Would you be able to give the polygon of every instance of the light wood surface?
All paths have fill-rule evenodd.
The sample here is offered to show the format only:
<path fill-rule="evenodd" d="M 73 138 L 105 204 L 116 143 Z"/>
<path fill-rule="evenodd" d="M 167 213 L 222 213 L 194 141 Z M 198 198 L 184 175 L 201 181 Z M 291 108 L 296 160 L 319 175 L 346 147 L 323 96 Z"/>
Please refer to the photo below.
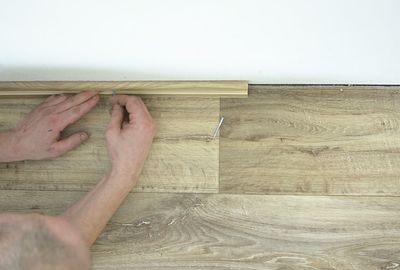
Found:
<path fill-rule="evenodd" d="M 134 191 L 147 192 L 163 191 L 180 192 L 206 192 L 213 193 L 218 191 L 218 138 L 212 139 L 211 137 L 219 121 L 219 98 L 187 98 L 153 97 L 143 99 L 157 123 L 158 131 L 149 157 L 146 163 L 138 185 Z M 51 190 L 89 190 L 109 168 L 109 163 L 105 146 L 104 132 L 109 120 L 109 106 L 106 98 L 102 98 L 97 107 L 77 123 L 66 130 L 65 135 L 82 130 L 88 131 L 91 136 L 88 141 L 75 150 L 57 159 L 41 161 L 29 161 L 6 164 L 0 164 L 0 189 Z M 25 99 L 15 98 L 0 99 L 0 132 L 14 127 L 23 116 L 43 100 L 42 98 L 29 98 Z"/>
<path fill-rule="evenodd" d="M 229 269 L 318 270 L 400 270 L 400 264 L 400 111 L 400 87 L 280 86 L 251 86 L 249 99 L 235 99 L 172 97 L 148 97 L 144 99 L 158 125 L 158 134 L 138 186 L 122 205 L 92 249 L 94 270 L 127 269 L 225 270 Z M 102 176 L 109 166 L 104 145 L 104 129 L 109 119 L 107 101 L 103 98 L 97 108 L 67 130 L 65 134 L 84 129 L 91 133 L 90 141 L 59 159 L 48 161 L 30 161 L 6 164 L 0 164 L 0 212 L 37 212 L 49 214 L 59 214 L 80 197 Z M 11 128 L 43 98 L 4 98 L 0 99 L 0 131 Z M 225 118 L 220 138 L 210 139 L 221 115 Z"/>
<path fill-rule="evenodd" d="M 232 195 L 216 194 L 212 195 L 137 193 L 129 196 L 107 227 L 92 249 L 93 253 L 94 269 L 264 269 L 334 269 L 347 270 L 398 269 L 400 249 L 400 198 L 288 196 Z M 30 211 L 54 214 L 60 213 L 72 202 L 82 196 L 83 192 L 25 191 L 0 191 L 0 210 L 5 211 L 23 212 Z"/>
<path fill-rule="evenodd" d="M 317 86 L 313 87 L 291 86 L 255 86 L 250 89 L 249 99 L 229 99 L 221 100 L 221 114 L 226 119 L 221 131 L 220 152 L 220 187 L 222 192 L 233 193 L 282 194 L 316 194 L 339 195 L 343 194 L 364 195 L 400 195 L 400 87 L 329 87 Z"/>
<path fill-rule="evenodd" d="M 202 96 L 235 97 L 246 97 L 248 93 L 248 86 L 247 81 L 25 81 L 0 81 L 0 96 L 24 96 L 47 95 L 65 93 L 76 93 L 85 90 L 97 90 L 101 94 L 110 95 L 114 91 L 118 94 L 164 95 Z"/>

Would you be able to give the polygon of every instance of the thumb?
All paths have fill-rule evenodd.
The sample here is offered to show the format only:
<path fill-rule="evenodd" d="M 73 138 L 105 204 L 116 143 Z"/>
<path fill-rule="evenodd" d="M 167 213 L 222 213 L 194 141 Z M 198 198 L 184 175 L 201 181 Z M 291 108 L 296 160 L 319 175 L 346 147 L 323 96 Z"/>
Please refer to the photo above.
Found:
<path fill-rule="evenodd" d="M 79 132 L 69 136 L 66 138 L 59 141 L 54 144 L 54 152 L 57 153 L 57 156 L 61 155 L 77 147 L 84 141 L 88 139 L 88 135 L 84 132 Z"/>
<path fill-rule="evenodd" d="M 118 104 L 114 104 L 112 108 L 111 115 L 111 119 L 108 128 L 110 130 L 116 131 L 120 131 L 122 125 L 123 117 L 123 110 L 122 106 Z"/>

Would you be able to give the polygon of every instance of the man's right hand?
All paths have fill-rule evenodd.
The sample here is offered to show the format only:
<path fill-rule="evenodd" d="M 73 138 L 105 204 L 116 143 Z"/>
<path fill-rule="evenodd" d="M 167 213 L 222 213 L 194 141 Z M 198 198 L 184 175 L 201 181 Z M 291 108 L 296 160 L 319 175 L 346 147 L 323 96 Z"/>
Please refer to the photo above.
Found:
<path fill-rule="evenodd" d="M 64 212 L 62 217 L 78 230 L 88 247 L 92 245 L 122 202 L 136 184 L 152 143 L 155 132 L 155 124 L 150 114 L 141 99 L 133 96 L 120 95 L 111 97 L 110 101 L 113 106 L 111 114 L 111 120 L 106 132 L 107 148 L 109 157 L 112 163 L 112 169 L 90 192 Z M 128 121 L 124 123 L 124 110 L 126 109 L 129 115 Z"/>
<path fill-rule="evenodd" d="M 111 119 L 108 127 L 106 133 L 108 155 L 112 163 L 112 172 L 127 175 L 134 181 L 137 181 L 139 175 L 146 159 L 156 132 L 155 123 L 142 100 L 139 97 L 123 95 L 118 95 L 110 98 L 110 103 L 112 104 Z M 124 122 L 124 117 L 125 109 L 129 115 L 127 122 Z"/>

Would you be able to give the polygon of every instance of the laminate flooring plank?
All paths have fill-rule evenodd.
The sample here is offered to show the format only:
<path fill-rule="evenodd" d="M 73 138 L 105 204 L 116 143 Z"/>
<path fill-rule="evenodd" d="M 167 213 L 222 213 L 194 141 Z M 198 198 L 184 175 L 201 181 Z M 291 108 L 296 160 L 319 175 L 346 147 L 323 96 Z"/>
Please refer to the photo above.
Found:
<path fill-rule="evenodd" d="M 151 152 L 143 170 L 139 183 L 134 191 L 141 192 L 203 192 L 212 193 L 218 191 L 218 168 L 219 158 L 218 153 L 219 145 L 218 138 L 211 139 L 212 134 L 219 120 L 219 98 L 211 98 L 153 97 L 144 99 L 157 123 L 158 131 Z M 101 178 L 110 166 L 105 146 L 104 132 L 109 120 L 109 106 L 107 100 L 102 98 L 96 108 L 78 122 L 67 129 L 64 135 L 84 129 L 90 133 L 90 139 L 78 148 L 57 159 L 42 161 L 29 161 L 4 164 L 0 164 L 0 189 L 53 190 L 87 190 Z M 0 132 L 14 127 L 23 116 L 44 99 L 41 98 L 0 98 Z"/>
<path fill-rule="evenodd" d="M 354 195 L 400 195 L 400 87 L 289 86 L 252 86 L 249 90 L 249 99 L 229 99 L 221 100 L 221 114 L 225 119 L 220 138 L 220 191 L 227 193 L 287 194 Z"/>
<path fill-rule="evenodd" d="M 211 194 L 157 193 L 131 193 L 93 247 L 94 269 L 261 269 L 284 269 L 365 270 L 398 269 L 400 264 L 400 197 L 306 196 Z M 0 210 L 18 212 L 32 211 L 53 214 L 59 214 L 70 204 L 84 194 L 83 192 L 53 191 L 0 191 Z"/>

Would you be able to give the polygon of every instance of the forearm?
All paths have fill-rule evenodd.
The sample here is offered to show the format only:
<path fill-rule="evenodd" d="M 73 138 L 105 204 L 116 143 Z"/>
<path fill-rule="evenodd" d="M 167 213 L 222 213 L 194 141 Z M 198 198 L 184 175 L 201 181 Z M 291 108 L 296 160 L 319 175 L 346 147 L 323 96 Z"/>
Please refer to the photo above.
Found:
<path fill-rule="evenodd" d="M 138 173 L 132 175 L 122 172 L 114 170 L 111 170 L 94 188 L 81 199 L 64 212 L 62 216 L 68 220 L 74 226 L 79 229 L 87 244 L 91 246 L 94 242 L 123 201 L 124 199 L 135 185 L 138 177 Z"/>

